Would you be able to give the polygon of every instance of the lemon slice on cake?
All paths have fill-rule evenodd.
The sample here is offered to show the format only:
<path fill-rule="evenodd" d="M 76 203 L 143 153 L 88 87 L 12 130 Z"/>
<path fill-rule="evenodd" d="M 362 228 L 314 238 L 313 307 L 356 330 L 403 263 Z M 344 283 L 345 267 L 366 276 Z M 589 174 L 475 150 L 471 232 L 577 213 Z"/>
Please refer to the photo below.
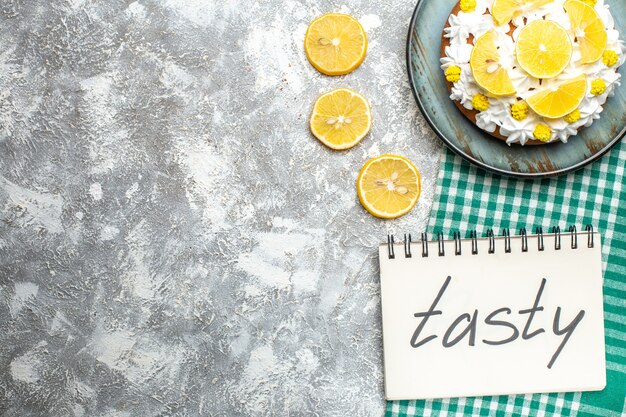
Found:
<path fill-rule="evenodd" d="M 607 33 L 603 22 L 594 8 L 578 0 L 569 0 L 564 4 L 564 8 L 567 13 L 571 23 L 571 29 L 575 38 L 575 42 L 579 44 L 581 55 L 581 63 L 592 63 L 601 58 L 607 44 Z"/>
<path fill-rule="evenodd" d="M 554 1 L 555 0 L 494 0 L 491 9 L 491 13 L 494 20 L 498 26 L 509 23 L 513 18 L 527 10 L 545 5 Z"/>
<path fill-rule="evenodd" d="M 401 156 L 386 154 L 370 160 L 364 165 L 359 174 L 356 185 L 359 199 L 364 208 L 373 215 L 380 218 L 396 218 L 408 213 L 415 205 L 420 195 L 421 190 L 420 175 L 415 166 L 407 159 Z"/>
<path fill-rule="evenodd" d="M 585 96 L 587 89 L 587 80 L 584 74 L 575 78 L 563 82 L 555 87 L 546 89 L 534 94 L 525 100 L 531 109 L 541 116 L 553 119 L 563 117 L 577 109 Z"/>
<path fill-rule="evenodd" d="M 362 26 L 357 19 L 349 15 L 337 13 L 329 13 L 321 16 L 311 22 L 305 36 L 305 51 L 309 61 L 320 72 L 327 75 L 343 75 L 351 72 L 359 66 L 365 58 L 368 42 L 366 34 Z"/>
<path fill-rule="evenodd" d="M 471 52 L 470 63 L 472 74 L 476 82 L 484 89 L 491 94 L 497 96 L 501 96 L 514 95 L 516 91 L 506 70 L 500 63 L 500 55 L 496 45 L 497 35 L 493 30 L 486 33 L 477 39 Z"/>
<path fill-rule="evenodd" d="M 349 89 L 341 88 L 323 94 L 316 100 L 310 120 L 310 129 L 314 136 L 328 147 L 338 150 L 348 149 L 354 146 L 366 136 L 371 127 L 372 120 L 370 106 L 365 97 Z"/>
<path fill-rule="evenodd" d="M 570 38 L 565 29 L 554 21 L 546 20 L 535 20 L 528 24 L 520 31 L 516 46 L 516 53 L 517 59 L 521 67 L 533 77 L 543 79 L 553 78 L 560 74 L 567 66 L 570 62 L 573 49 Z"/>

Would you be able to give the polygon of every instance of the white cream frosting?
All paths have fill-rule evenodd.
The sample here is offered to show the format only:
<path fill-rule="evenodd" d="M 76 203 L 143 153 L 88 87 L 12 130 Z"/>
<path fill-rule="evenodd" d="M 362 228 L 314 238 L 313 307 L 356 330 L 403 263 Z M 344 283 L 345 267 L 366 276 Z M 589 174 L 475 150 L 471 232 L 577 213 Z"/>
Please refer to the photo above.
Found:
<path fill-rule="evenodd" d="M 490 108 L 478 113 L 476 118 L 478 127 L 492 133 L 499 127 L 500 133 L 507 138 L 507 143 L 519 143 L 523 145 L 529 140 L 533 139 L 534 128 L 540 123 L 546 123 L 552 130 L 550 141 L 560 140 L 565 143 L 582 126 L 588 127 L 599 117 L 608 98 L 613 95 L 615 88 L 620 85 L 620 75 L 616 70 L 626 61 L 626 47 L 620 38 L 608 5 L 602 0 L 598 0 L 595 6 L 596 11 L 604 23 L 608 37 L 606 49 L 617 52 L 619 59 L 615 66 L 608 68 L 604 65 L 601 59 L 591 64 L 580 64 L 580 46 L 574 42 L 571 62 L 561 74 L 553 79 L 540 81 L 523 71 L 515 59 L 515 42 L 522 28 L 531 21 L 544 18 L 555 21 L 571 33 L 571 25 L 563 6 L 566 0 L 555 0 L 551 3 L 526 11 L 511 21 L 516 27 L 511 37 L 507 34 L 510 29 L 509 25 L 497 26 L 488 12 L 494 0 L 478 0 L 475 11 L 468 13 L 461 11 L 449 17 L 449 26 L 444 31 L 444 36 L 449 39 L 450 45 L 445 48 L 445 56 L 441 58 L 441 67 L 444 71 L 452 65 L 458 65 L 461 69 L 460 81 L 454 83 L 450 99 L 461 102 L 466 109 L 472 109 L 471 99 L 477 94 L 483 92 L 472 76 L 469 61 L 473 46 L 469 41 L 470 36 L 477 38 L 494 28 L 498 34 L 498 44 L 503 67 L 507 69 L 508 73 L 517 92 L 515 97 L 488 97 Z M 524 99 L 533 94 L 538 89 L 547 88 L 586 73 L 589 85 L 594 80 L 600 78 L 606 83 L 607 89 L 600 97 L 588 93 L 579 107 L 581 118 L 577 121 L 570 124 L 561 119 L 546 119 L 530 110 L 527 118 L 520 121 L 514 119 L 510 112 L 510 106 L 516 102 L 518 97 Z"/>

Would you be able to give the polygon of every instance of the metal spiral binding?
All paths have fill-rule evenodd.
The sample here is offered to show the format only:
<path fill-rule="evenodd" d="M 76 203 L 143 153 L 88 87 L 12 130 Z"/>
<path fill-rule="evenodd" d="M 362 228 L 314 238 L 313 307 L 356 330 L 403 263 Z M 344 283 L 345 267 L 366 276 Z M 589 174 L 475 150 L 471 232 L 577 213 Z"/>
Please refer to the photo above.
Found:
<path fill-rule="evenodd" d="M 493 255 L 496 251 L 496 236 L 492 228 L 486 231 L 486 237 L 488 240 L 488 253 Z M 454 253 L 457 257 L 462 254 L 462 239 L 460 231 L 453 231 L 454 249 Z M 571 249 L 578 249 L 578 228 L 574 225 L 567 228 L 570 235 L 570 245 Z M 511 237 L 509 229 L 504 228 L 501 233 L 501 237 L 504 241 L 504 253 L 511 253 Z M 543 227 L 539 226 L 534 229 L 537 237 L 537 251 L 545 251 Z M 443 232 L 437 232 L 437 252 L 438 256 L 445 256 L 445 238 Z M 404 258 L 412 258 L 412 253 L 411 249 L 412 239 L 411 234 L 404 234 Z M 478 254 L 478 233 L 474 230 L 469 232 L 469 239 L 471 242 L 471 253 L 474 255 Z M 585 232 L 587 235 L 587 248 L 594 248 L 594 227 L 589 223 L 585 228 Z M 554 226 L 551 233 L 554 235 L 554 246 L 555 250 L 561 250 L 561 230 L 559 226 Z M 521 249 L 524 253 L 529 251 L 528 240 L 528 234 L 525 228 L 521 228 L 518 235 L 521 239 L 522 245 Z M 395 244 L 394 235 L 389 234 L 387 241 L 389 259 L 395 259 Z M 421 233 L 421 239 L 422 257 L 429 257 L 428 238 L 427 233 Z"/>
<path fill-rule="evenodd" d="M 388 248 L 388 255 L 389 259 L 393 259 L 395 258 L 394 245 L 394 236 L 392 235 L 388 235 L 388 240 L 387 244 Z"/>
<path fill-rule="evenodd" d="M 478 254 L 478 249 L 477 234 L 475 230 L 470 232 L 471 243 L 472 249 L 472 254 L 474 255 Z"/>
<path fill-rule="evenodd" d="M 522 252 L 527 252 L 528 250 L 528 239 L 527 232 L 525 228 L 523 228 L 520 230 L 520 234 L 522 238 Z"/>
<path fill-rule="evenodd" d="M 511 246 L 510 233 L 509 229 L 503 229 L 502 232 L 502 236 L 504 237 L 505 247 L 505 253 L 511 253 Z"/>
<path fill-rule="evenodd" d="M 488 253 L 491 254 L 495 253 L 495 240 L 494 236 L 493 229 L 488 229 L 487 232 L 487 236 L 489 240 L 489 244 Z"/>
<path fill-rule="evenodd" d="M 593 227 L 590 223 L 586 227 L 586 231 L 588 234 L 588 242 L 587 244 L 588 248 L 593 248 L 594 246 Z"/>
<path fill-rule="evenodd" d="M 536 233 L 538 237 L 538 251 L 544 251 L 545 248 L 544 243 L 543 228 L 540 226 L 536 228 Z"/>
<path fill-rule="evenodd" d="M 571 238 L 571 248 L 573 249 L 577 249 L 578 245 L 578 235 L 577 230 L 575 225 L 569 227 L 569 230 Z"/>
<path fill-rule="evenodd" d="M 438 241 L 438 255 L 441 256 L 445 256 L 444 237 L 443 232 L 439 232 L 438 235 L 437 239 Z"/>
<path fill-rule="evenodd" d="M 404 244 L 405 254 L 405 258 L 410 258 L 412 257 L 411 250 L 411 236 L 412 235 L 408 234 L 408 240 L 407 238 L 407 234 L 404 234 Z"/>
<path fill-rule="evenodd" d="M 552 232 L 555 236 L 555 250 L 560 250 L 561 248 L 561 233 L 560 228 L 559 226 L 555 226 L 554 228 L 553 226 Z"/>
<path fill-rule="evenodd" d="M 460 231 L 455 231 L 453 234 L 453 236 L 455 244 L 455 255 L 457 255 L 457 256 L 462 254 L 461 249 L 461 235 Z"/>

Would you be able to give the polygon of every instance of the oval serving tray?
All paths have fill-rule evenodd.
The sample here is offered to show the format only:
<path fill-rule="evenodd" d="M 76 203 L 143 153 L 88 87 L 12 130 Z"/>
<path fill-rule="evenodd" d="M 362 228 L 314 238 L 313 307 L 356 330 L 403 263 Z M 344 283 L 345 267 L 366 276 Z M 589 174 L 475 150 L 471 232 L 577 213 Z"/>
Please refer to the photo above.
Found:
<path fill-rule="evenodd" d="M 460 112 L 449 98 L 449 92 L 439 64 L 442 30 L 457 0 L 418 0 L 409 28 L 406 53 L 408 75 L 412 90 L 420 110 L 434 131 L 450 149 L 468 161 L 490 171 L 501 174 L 525 178 L 531 178 L 555 176 L 576 170 L 601 157 L 626 134 L 626 80 L 624 76 L 624 64 L 620 69 L 622 83 L 615 91 L 615 95 L 609 98 L 599 119 L 590 127 L 585 128 L 577 135 L 569 138 L 568 144 L 560 142 L 537 146 L 509 145 L 492 137 L 473 124 Z M 609 6 L 622 39 L 626 36 L 626 3 L 622 0 L 605 0 Z"/>

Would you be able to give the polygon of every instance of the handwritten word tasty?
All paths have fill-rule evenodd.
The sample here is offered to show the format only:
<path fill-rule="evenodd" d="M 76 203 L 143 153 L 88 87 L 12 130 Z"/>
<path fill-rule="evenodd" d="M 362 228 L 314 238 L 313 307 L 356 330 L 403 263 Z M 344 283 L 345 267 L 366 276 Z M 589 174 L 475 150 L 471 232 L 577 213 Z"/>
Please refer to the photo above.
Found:
<path fill-rule="evenodd" d="M 547 279 L 543 277 L 532 307 L 517 311 L 519 315 L 527 316 L 525 325 L 522 332 L 511 322 L 504 319 L 513 313 L 511 308 L 503 307 L 495 310 L 486 315 L 482 323 L 487 326 L 498 326 L 509 329 L 511 335 L 506 338 L 497 340 L 482 339 L 482 343 L 489 345 L 502 345 L 514 342 L 521 336 L 521 340 L 529 340 L 547 331 L 543 327 L 531 330 L 534 317 L 544 311 L 544 307 L 540 305 L 542 294 L 546 286 Z M 442 341 L 443 348 L 451 348 L 465 338 L 467 338 L 469 346 L 475 346 L 480 314 L 478 308 L 472 314 L 464 313 L 454 319 L 443 336 Z M 411 338 L 410 343 L 413 348 L 417 348 L 436 339 L 439 335 L 432 334 L 419 338 L 425 330 L 429 319 L 435 320 L 434 316 L 443 315 L 443 311 L 436 309 L 452 279 L 449 275 L 442 286 L 430 307 L 427 311 L 414 313 L 414 317 L 421 319 Z M 572 321 L 565 326 L 561 328 L 561 316 L 562 306 L 557 306 L 554 316 L 552 330 L 555 336 L 563 337 L 561 342 L 546 366 L 551 369 L 556 360 L 586 313 L 581 309 Z M 460 332 L 456 331 L 461 326 Z"/>

